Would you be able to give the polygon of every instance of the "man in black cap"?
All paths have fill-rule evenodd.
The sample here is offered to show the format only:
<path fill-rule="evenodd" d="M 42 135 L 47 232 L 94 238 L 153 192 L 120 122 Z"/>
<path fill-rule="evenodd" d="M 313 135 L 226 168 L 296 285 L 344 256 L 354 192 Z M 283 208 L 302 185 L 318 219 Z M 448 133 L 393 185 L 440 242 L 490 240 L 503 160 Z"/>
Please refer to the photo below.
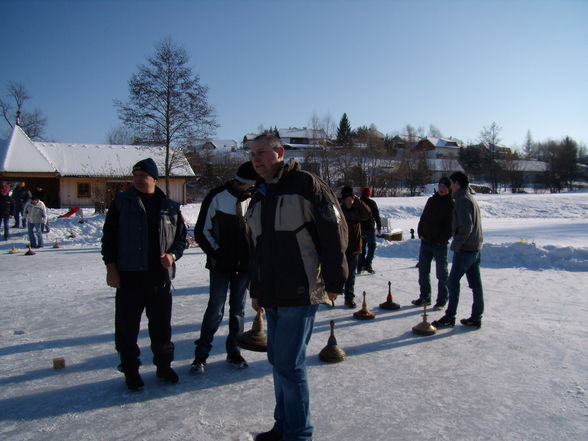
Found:
<path fill-rule="evenodd" d="M 411 301 L 415 306 L 431 305 L 431 287 L 430 276 L 431 262 L 434 257 L 436 264 L 436 276 L 438 281 L 437 298 L 434 308 L 441 308 L 445 306 L 448 296 L 447 280 L 448 276 L 447 247 L 451 234 L 451 227 L 453 204 L 451 196 L 449 179 L 444 176 L 439 179 L 438 190 L 428 199 L 419 221 L 417 231 L 421 240 L 419 258 L 418 262 L 420 295 L 418 299 Z"/>
<path fill-rule="evenodd" d="M 245 299 L 250 278 L 249 269 L 249 250 L 244 215 L 248 206 L 252 188 L 256 183 L 258 176 L 249 160 L 240 166 L 234 179 L 210 191 L 202 203 L 194 232 L 196 241 L 207 256 L 206 268 L 210 270 L 210 291 L 208 304 L 201 324 L 200 337 L 196 342 L 195 357 L 191 369 L 191 373 L 202 373 L 212 346 L 213 338 L 223 318 L 227 294 L 229 290 L 229 332 L 225 344 L 227 355 L 227 361 L 237 368 L 244 368 L 248 365 L 242 356 L 236 343 L 236 336 L 243 332 Z"/>
<path fill-rule="evenodd" d="M 139 374 L 140 352 L 137 342 L 142 312 L 146 309 L 153 361 L 157 368 L 156 376 L 165 382 L 176 383 L 179 378 L 171 367 L 174 356 L 174 346 L 171 340 L 171 323 L 172 297 L 170 291 L 171 281 L 175 275 L 175 261 L 182 257 L 187 233 L 179 204 L 169 198 L 155 185 L 159 176 L 157 167 L 153 159 L 149 158 L 136 163 L 133 168 L 133 186 L 128 190 L 117 194 L 108 211 L 103 228 L 102 247 L 102 256 L 107 269 L 107 285 L 116 288 L 115 311 L 115 344 L 120 356 L 120 369 L 125 375 L 127 387 L 131 390 L 141 390 L 144 384 Z"/>

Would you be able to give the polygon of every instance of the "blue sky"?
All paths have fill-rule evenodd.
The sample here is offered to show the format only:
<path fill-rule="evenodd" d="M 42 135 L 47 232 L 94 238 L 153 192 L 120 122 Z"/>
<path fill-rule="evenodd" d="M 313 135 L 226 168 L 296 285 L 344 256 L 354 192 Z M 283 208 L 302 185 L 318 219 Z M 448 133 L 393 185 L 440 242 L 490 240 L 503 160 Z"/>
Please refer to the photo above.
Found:
<path fill-rule="evenodd" d="M 445 135 L 476 142 L 483 127 L 495 122 L 503 128 L 499 136 L 506 145 L 521 146 L 529 129 L 535 141 L 568 136 L 588 144 L 588 0 L 435 1 L 331 0 L 300 1 L 214 0 L 207 1 L 1 0 L 0 5 L 0 92 L 4 95 L 7 81 L 22 81 L 32 97 L 28 108 L 40 108 L 49 119 L 45 137 L 58 142 L 105 143 L 108 132 L 120 124 L 112 100 L 128 98 L 128 79 L 153 52 L 155 44 L 168 36 L 185 47 L 191 57 L 191 66 L 209 88 L 209 101 L 216 109 L 220 126 L 216 138 L 241 140 L 245 133 L 255 132 L 259 126 L 308 126 L 313 113 L 322 118 L 328 115 L 337 123 L 345 111 L 353 127 L 373 124 L 384 133 L 402 133 L 407 124 L 427 129 L 433 123 Z"/>

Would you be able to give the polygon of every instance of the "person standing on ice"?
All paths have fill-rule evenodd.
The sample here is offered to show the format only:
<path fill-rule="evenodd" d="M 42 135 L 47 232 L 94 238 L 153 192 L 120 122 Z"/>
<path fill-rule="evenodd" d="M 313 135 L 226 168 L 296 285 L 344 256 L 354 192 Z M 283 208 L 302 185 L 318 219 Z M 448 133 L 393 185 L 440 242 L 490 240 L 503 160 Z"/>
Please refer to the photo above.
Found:
<path fill-rule="evenodd" d="M 210 273 L 210 290 L 208 304 L 201 324 L 200 337 L 196 342 L 195 357 L 191 369 L 191 373 L 200 373 L 204 371 L 206 360 L 212 347 L 213 338 L 223 318 L 227 294 L 229 290 L 229 332 L 225 344 L 227 355 L 227 361 L 237 368 L 247 367 L 247 363 L 242 356 L 236 343 L 236 336 L 243 332 L 245 299 L 250 278 L 249 271 L 249 252 L 244 215 L 251 197 L 250 193 L 258 178 L 250 160 L 240 166 L 234 179 L 210 191 L 202 203 L 194 232 L 196 241 L 207 256 L 206 266 Z"/>
<path fill-rule="evenodd" d="M 437 293 L 435 308 L 442 308 L 446 305 L 448 296 L 447 280 L 448 276 L 447 247 L 451 235 L 453 206 L 453 202 L 450 192 L 450 180 L 444 176 L 439 179 L 437 192 L 428 199 L 419 221 L 417 229 L 421 242 L 418 262 L 420 295 L 418 299 L 412 301 L 413 306 L 431 305 L 431 287 L 430 276 L 431 262 L 434 257 L 436 263 Z"/>
<path fill-rule="evenodd" d="M 284 149 L 277 136 L 263 133 L 255 139 L 251 148 L 252 163 L 256 172 L 263 180 L 250 202 L 246 217 L 252 252 L 250 295 L 253 309 L 266 312 L 268 337 L 267 344 L 268 359 L 273 368 L 275 397 L 274 424 L 271 430 L 257 435 L 256 441 L 303 441 L 312 439 L 313 427 L 311 423 L 309 391 L 305 359 L 307 346 L 311 338 L 315 315 L 320 303 L 335 299 L 342 292 L 347 273 L 345 250 L 347 246 L 347 227 L 336 197 L 326 184 L 314 174 L 302 170 L 294 159 L 284 164 Z"/>
<path fill-rule="evenodd" d="M 459 301 L 460 289 L 460 281 L 464 274 L 473 293 L 473 304 L 470 318 L 460 320 L 464 326 L 480 328 L 484 308 L 483 291 L 480 270 L 481 251 L 483 240 L 481 217 L 479 207 L 469 187 L 469 178 L 462 172 L 456 172 L 450 176 L 452 197 L 454 198 L 454 208 L 452 216 L 452 232 L 453 238 L 450 250 L 454 251 L 452 266 L 448 280 L 449 304 L 444 316 L 432 323 L 436 328 L 451 327 L 455 326 L 455 318 Z"/>
<path fill-rule="evenodd" d="M 348 234 L 348 245 L 345 253 L 349 271 L 348 277 L 345 282 L 344 289 L 345 305 L 351 308 L 356 308 L 355 295 L 355 287 L 356 271 L 362 250 L 362 230 L 361 223 L 371 219 L 372 214 L 370 209 L 358 197 L 354 195 L 352 187 L 348 186 L 344 186 L 341 190 L 341 195 L 340 204 L 347 224 Z"/>
<path fill-rule="evenodd" d="M 172 310 L 171 281 L 175 275 L 175 261 L 182 257 L 187 233 L 179 204 L 166 196 L 156 185 L 159 176 L 157 167 L 153 159 L 147 158 L 136 163 L 132 168 L 133 186 L 128 190 L 117 194 L 108 211 L 103 227 L 102 254 L 107 271 L 107 285 L 116 289 L 115 306 L 115 345 L 120 357 L 120 370 L 125 374 L 126 384 L 129 390 L 141 390 L 145 384 L 139 374 L 140 352 L 137 341 L 142 313 L 146 309 L 153 361 L 157 367 L 156 376 L 163 381 L 175 383 L 179 380 L 171 366 L 174 356 L 174 345 L 171 341 L 171 316 Z"/>
<path fill-rule="evenodd" d="M 44 203 L 36 197 L 32 197 L 25 206 L 24 211 L 24 216 L 26 220 L 28 228 L 28 235 L 31 248 L 42 248 L 44 245 L 42 232 L 43 230 L 43 225 L 46 225 L 48 214 L 47 209 Z"/>
<path fill-rule="evenodd" d="M 357 272 L 359 275 L 362 271 L 366 271 L 371 274 L 375 274 L 372 265 L 376 247 L 376 227 L 378 234 L 381 232 L 382 226 L 379 210 L 377 203 L 371 198 L 372 192 L 368 186 L 361 189 L 361 202 L 365 204 L 371 210 L 371 215 L 369 219 L 361 222 L 362 252 L 359 258 L 357 268 Z"/>
<path fill-rule="evenodd" d="M 10 223 L 10 216 L 13 216 L 15 213 L 15 205 L 13 199 L 9 194 L 10 188 L 7 183 L 3 182 L 0 189 L 0 227 L 3 223 L 4 227 L 4 233 L 3 237 L 6 242 L 10 236 L 9 232 L 10 228 L 9 221 Z"/>
<path fill-rule="evenodd" d="M 24 209 L 26 205 L 30 200 L 31 196 L 31 192 L 26 188 L 26 184 L 23 180 L 13 189 L 12 196 L 15 203 L 15 212 L 14 216 L 15 222 L 12 228 L 20 228 L 21 217 L 22 215 L 22 228 L 26 228 L 26 217 L 24 214 Z"/>

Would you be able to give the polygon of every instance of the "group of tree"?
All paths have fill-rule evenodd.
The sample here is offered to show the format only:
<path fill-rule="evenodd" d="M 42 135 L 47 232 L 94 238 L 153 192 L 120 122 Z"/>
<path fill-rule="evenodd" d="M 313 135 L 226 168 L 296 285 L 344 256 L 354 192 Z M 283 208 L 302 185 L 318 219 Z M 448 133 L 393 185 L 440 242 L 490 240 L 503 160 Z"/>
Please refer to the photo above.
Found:
<path fill-rule="evenodd" d="M 110 144 L 143 144 L 160 146 L 165 149 L 165 167 L 166 191 L 169 191 L 169 175 L 176 162 L 177 152 L 174 148 L 185 149 L 214 134 L 218 126 L 214 107 L 208 103 L 208 88 L 202 84 L 198 75 L 193 72 L 187 50 L 168 37 L 155 45 L 155 51 L 128 81 L 129 93 L 127 101 L 115 100 L 114 104 L 123 125 L 112 130 L 107 136 Z M 374 125 L 352 128 L 348 115 L 344 112 L 337 126 L 330 116 L 320 118 L 315 114 L 311 117 L 310 128 L 316 130 L 322 129 L 327 138 L 336 140 L 323 149 L 308 149 L 303 166 L 316 172 L 334 187 L 341 184 L 372 187 L 381 194 L 395 194 L 403 188 L 416 195 L 424 184 L 430 183 L 431 175 L 425 153 L 408 148 L 399 156 L 392 136 L 381 134 Z M 588 163 L 585 147 L 568 137 L 560 141 L 534 142 L 529 131 L 523 147 L 523 154 L 513 153 L 505 155 L 499 148 L 501 128 L 494 122 L 481 130 L 479 144 L 460 149 L 459 160 L 462 167 L 476 178 L 489 183 L 492 191 L 496 192 L 501 184 L 510 186 L 513 191 L 522 186 L 521 170 L 517 170 L 517 162 L 521 157 L 537 159 L 549 164 L 542 183 L 554 191 L 572 187 L 577 175 L 577 162 L 583 160 Z M 11 128 L 17 122 L 32 139 L 41 139 L 48 119 L 39 110 L 27 111 L 24 106 L 30 98 L 24 86 L 18 83 L 8 83 L 6 98 L 0 100 L 0 106 L 5 120 Z M 215 162 L 209 154 L 188 155 L 192 166 L 197 171 L 199 182 L 206 187 L 216 185 L 231 174 L 238 165 L 225 160 Z M 427 134 L 424 128 L 406 125 L 404 132 L 410 146 L 425 136 L 442 137 L 441 131 L 432 124 Z M 279 135 L 278 127 L 270 127 L 267 131 Z"/>

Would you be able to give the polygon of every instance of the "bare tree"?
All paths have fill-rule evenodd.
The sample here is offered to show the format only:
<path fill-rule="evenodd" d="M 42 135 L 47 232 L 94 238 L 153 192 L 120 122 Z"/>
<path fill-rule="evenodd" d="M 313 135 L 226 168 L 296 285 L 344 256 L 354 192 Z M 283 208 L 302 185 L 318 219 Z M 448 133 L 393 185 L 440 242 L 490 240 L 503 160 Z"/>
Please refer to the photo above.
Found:
<path fill-rule="evenodd" d="M 129 97 L 126 103 L 116 100 L 114 105 L 118 108 L 119 118 L 139 136 L 141 143 L 165 146 L 165 167 L 166 193 L 169 193 L 169 176 L 172 166 L 173 155 L 169 147 L 173 144 L 185 149 L 199 138 L 204 138 L 213 134 L 218 126 L 214 109 L 207 101 L 208 88 L 200 83 L 200 79 L 188 65 L 189 57 L 185 49 L 168 38 L 155 45 L 155 54 L 147 59 L 147 64 L 138 66 L 138 73 L 132 75 L 129 81 Z"/>
<path fill-rule="evenodd" d="M 489 166 L 487 171 L 493 193 L 497 193 L 499 176 L 499 166 L 496 160 L 498 157 L 498 145 L 501 139 L 500 139 L 499 135 L 502 129 L 496 122 L 492 122 L 489 127 L 484 126 L 480 134 L 480 141 L 487 146 L 490 156 Z"/>
<path fill-rule="evenodd" d="M 122 126 L 117 126 L 109 131 L 107 135 L 107 143 L 111 145 L 131 145 L 136 144 L 136 137 L 132 131 L 128 127 Z"/>
<path fill-rule="evenodd" d="M 433 124 L 430 124 L 429 128 L 428 135 L 432 137 L 441 138 L 443 137 L 443 135 L 440 129 Z"/>
<path fill-rule="evenodd" d="M 13 129 L 15 124 L 20 126 L 31 139 L 36 140 L 42 140 L 44 130 L 47 124 L 47 119 L 39 109 L 28 112 L 24 110 L 24 104 L 31 98 L 23 84 L 16 82 L 9 82 L 7 86 L 7 92 L 6 99 L 0 99 L 0 108 L 7 124 Z"/>

